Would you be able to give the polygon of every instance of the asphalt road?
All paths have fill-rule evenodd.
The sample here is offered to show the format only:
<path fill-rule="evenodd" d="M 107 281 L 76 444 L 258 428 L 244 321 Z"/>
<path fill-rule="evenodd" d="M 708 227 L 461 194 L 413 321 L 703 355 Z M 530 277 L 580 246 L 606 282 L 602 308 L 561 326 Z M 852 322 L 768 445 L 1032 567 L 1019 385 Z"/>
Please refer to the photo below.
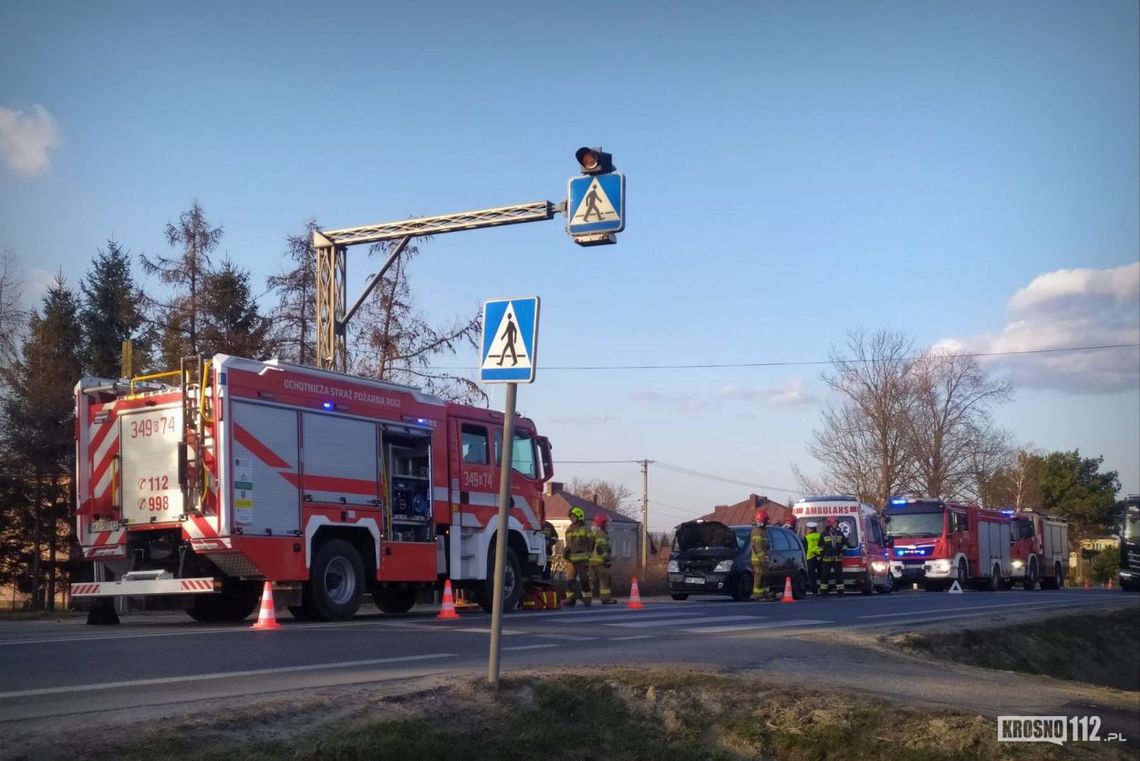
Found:
<path fill-rule="evenodd" d="M 207 627 L 179 614 L 126 615 L 117 627 L 89 627 L 81 618 L 52 621 L 0 621 L 0 733 L 21 723 L 72 717 L 80 721 L 188 713 L 224 698 L 284 695 L 349 684 L 396 684 L 413 679 L 487 673 L 490 617 L 482 612 L 463 612 L 459 621 L 438 620 L 434 609 L 416 609 L 405 615 L 366 613 L 349 622 L 333 624 L 300 623 L 282 612 L 280 630 L 254 631 L 249 624 Z M 1068 589 L 1051 591 L 948 594 L 906 591 L 888 595 L 832 597 L 793 602 L 734 602 L 726 598 L 650 599 L 640 611 L 621 605 L 534 612 L 517 611 L 504 617 L 500 672 L 522 669 L 613 664 L 636 666 L 685 663 L 728 669 L 762 669 L 793 684 L 800 674 L 808 687 L 814 665 L 843 651 L 842 635 L 941 621 L 973 621 L 1027 611 L 1066 612 L 1130 605 L 1140 611 L 1140 596 L 1117 591 Z M 866 679 L 867 665 L 883 655 L 848 652 L 852 684 L 890 696 L 900 681 Z M 945 668 L 945 679 L 911 663 L 917 688 L 947 695 L 948 706 L 961 705 L 961 698 L 939 687 L 958 667 Z M 1000 713 L 1003 689 L 1025 690 L 1015 684 L 1021 676 L 1004 674 L 987 690 Z M 1070 688 L 1060 682 L 1041 708 L 1065 703 Z M 907 662 L 884 666 L 886 674 L 906 674 Z"/>

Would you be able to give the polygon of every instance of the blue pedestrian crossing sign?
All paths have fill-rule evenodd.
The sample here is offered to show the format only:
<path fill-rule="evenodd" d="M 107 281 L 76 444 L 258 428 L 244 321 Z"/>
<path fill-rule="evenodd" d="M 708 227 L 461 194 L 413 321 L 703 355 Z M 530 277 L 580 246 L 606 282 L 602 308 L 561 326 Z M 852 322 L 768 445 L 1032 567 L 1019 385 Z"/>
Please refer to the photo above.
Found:
<path fill-rule="evenodd" d="M 572 236 L 585 236 L 604 233 L 616 233 L 625 229 L 625 178 L 623 174 L 615 173 L 574 177 L 569 180 L 567 214 L 567 232 Z"/>
<path fill-rule="evenodd" d="M 480 366 L 480 380 L 485 383 L 532 383 L 535 377 L 539 307 L 539 297 L 528 297 L 484 302 L 482 348 Z"/>

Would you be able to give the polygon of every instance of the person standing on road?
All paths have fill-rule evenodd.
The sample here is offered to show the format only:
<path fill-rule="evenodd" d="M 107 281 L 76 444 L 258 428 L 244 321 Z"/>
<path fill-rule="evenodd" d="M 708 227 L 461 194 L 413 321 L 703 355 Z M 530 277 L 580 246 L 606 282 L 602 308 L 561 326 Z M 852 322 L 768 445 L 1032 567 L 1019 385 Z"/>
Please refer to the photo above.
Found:
<path fill-rule="evenodd" d="M 751 562 L 753 574 L 753 586 L 752 595 L 753 599 L 766 599 L 768 595 L 768 590 L 765 580 L 767 570 L 769 551 L 769 544 L 767 535 L 768 515 L 764 510 L 758 510 L 755 514 L 750 538 L 751 550 Z"/>
<path fill-rule="evenodd" d="M 612 553 L 610 539 L 607 532 L 608 518 L 604 513 L 599 512 L 594 515 L 593 546 L 589 559 L 589 576 L 591 589 L 597 591 L 603 605 L 617 604 L 617 600 L 612 595 L 610 568 L 612 564 Z"/>
<path fill-rule="evenodd" d="M 842 596 L 844 592 L 844 585 L 842 569 L 842 556 L 846 541 L 844 536 L 838 529 L 838 522 L 836 518 L 832 517 L 827 519 L 825 530 L 820 539 L 822 574 L 822 582 L 820 586 L 820 595 L 826 595 L 830 590 L 830 578 L 835 577 L 835 588 L 838 595 Z"/>
<path fill-rule="evenodd" d="M 805 555 L 807 563 L 808 579 L 808 589 L 814 596 L 819 594 L 819 583 L 821 571 L 820 555 L 821 551 L 820 543 L 821 535 L 818 530 L 818 522 L 812 521 L 806 524 L 807 532 L 804 537 L 806 548 Z"/>
<path fill-rule="evenodd" d="M 566 532 L 564 558 L 567 562 L 567 589 L 566 600 L 568 606 L 574 606 L 580 596 L 584 605 L 590 605 L 592 596 L 589 584 L 589 561 L 593 548 L 593 535 L 585 521 L 585 512 L 579 507 L 575 506 L 570 509 L 571 523 Z"/>

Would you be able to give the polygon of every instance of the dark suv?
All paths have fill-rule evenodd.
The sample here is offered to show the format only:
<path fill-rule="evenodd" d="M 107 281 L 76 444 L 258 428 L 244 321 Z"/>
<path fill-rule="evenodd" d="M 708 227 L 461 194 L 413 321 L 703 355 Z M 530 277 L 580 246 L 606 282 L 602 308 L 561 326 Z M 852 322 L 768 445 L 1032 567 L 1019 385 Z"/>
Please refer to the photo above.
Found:
<path fill-rule="evenodd" d="M 753 583 L 750 542 L 751 526 L 728 526 L 717 521 L 696 520 L 684 523 L 676 527 L 668 568 L 668 586 L 674 600 L 684 600 L 691 594 L 727 594 L 739 602 L 751 598 Z M 768 526 L 767 530 L 770 552 L 765 580 L 769 591 L 782 592 L 787 577 L 792 578 L 793 598 L 803 599 L 807 585 L 807 576 L 804 549 L 794 532 L 781 526 Z"/>

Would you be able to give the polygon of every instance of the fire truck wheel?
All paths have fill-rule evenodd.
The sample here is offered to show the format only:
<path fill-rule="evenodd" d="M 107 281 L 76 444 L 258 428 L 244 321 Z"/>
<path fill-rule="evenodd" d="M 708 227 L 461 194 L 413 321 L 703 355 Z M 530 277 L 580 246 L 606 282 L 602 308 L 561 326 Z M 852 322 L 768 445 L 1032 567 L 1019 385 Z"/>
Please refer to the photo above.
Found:
<path fill-rule="evenodd" d="M 400 589 L 398 590 L 378 590 L 373 592 L 373 600 L 378 609 L 385 613 L 404 613 L 410 610 L 416 602 L 417 594 L 415 589 Z"/>
<path fill-rule="evenodd" d="M 1023 585 L 1023 589 L 1028 590 L 1033 590 L 1036 586 L 1038 582 L 1038 569 L 1035 561 L 1031 560 L 1028 567 Z"/>
<path fill-rule="evenodd" d="M 874 582 L 873 577 L 870 571 L 864 571 L 864 577 L 860 583 L 859 588 L 862 595 L 871 595 L 874 591 Z"/>
<path fill-rule="evenodd" d="M 1041 577 L 1040 582 L 1042 589 L 1048 589 L 1053 590 L 1062 588 L 1063 584 L 1063 573 L 1060 564 L 1055 564 L 1053 574 L 1049 577 Z"/>
<path fill-rule="evenodd" d="M 192 608 L 187 610 L 188 615 L 196 621 L 207 623 L 234 622 L 242 621 L 252 613 L 259 603 L 262 585 L 255 581 L 242 582 L 226 580 L 223 584 L 221 592 L 209 595 L 195 595 Z"/>
<path fill-rule="evenodd" d="M 310 577 L 304 586 L 303 593 L 304 607 L 315 619 L 326 621 L 346 620 L 353 617 L 359 608 L 364 584 L 363 566 L 360 556 L 354 547 L 345 540 L 335 539 L 324 543 L 315 555 L 310 572 Z"/>
<path fill-rule="evenodd" d="M 504 572 L 504 584 L 503 611 L 508 612 L 513 610 L 517 607 L 521 593 L 522 582 L 521 567 L 513 550 L 508 547 L 505 557 Z M 493 603 L 493 595 L 495 559 L 494 544 L 488 555 L 488 561 L 487 580 L 477 585 L 476 594 L 478 603 L 485 612 L 492 613 Z"/>
<path fill-rule="evenodd" d="M 966 589 L 969 582 L 969 571 L 968 566 L 965 560 L 959 560 L 957 568 L 957 580 L 960 587 L 964 590 Z M 947 584 L 948 588 L 952 584 Z"/>

